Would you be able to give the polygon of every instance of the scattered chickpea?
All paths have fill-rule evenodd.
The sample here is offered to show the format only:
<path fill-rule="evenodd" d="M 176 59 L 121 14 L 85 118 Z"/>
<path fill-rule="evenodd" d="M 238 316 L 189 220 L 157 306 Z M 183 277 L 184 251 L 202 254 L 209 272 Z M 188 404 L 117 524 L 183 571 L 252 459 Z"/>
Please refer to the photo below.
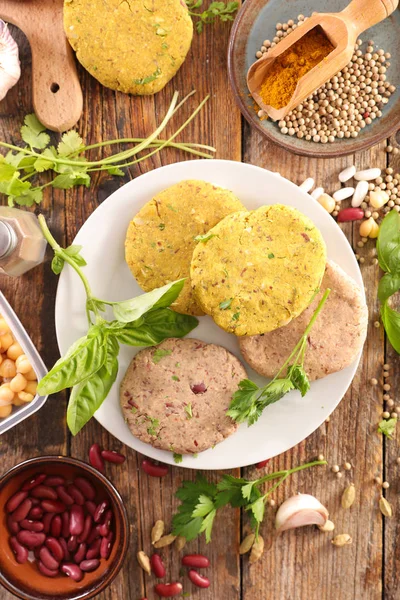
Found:
<path fill-rule="evenodd" d="M 388 489 L 390 486 L 389 482 L 385 481 L 382 484 L 382 488 L 384 489 Z"/>

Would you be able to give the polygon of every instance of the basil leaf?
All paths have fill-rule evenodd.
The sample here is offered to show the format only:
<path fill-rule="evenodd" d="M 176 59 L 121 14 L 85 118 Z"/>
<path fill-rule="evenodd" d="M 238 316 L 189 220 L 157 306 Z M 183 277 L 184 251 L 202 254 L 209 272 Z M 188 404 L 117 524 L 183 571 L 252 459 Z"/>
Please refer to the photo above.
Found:
<path fill-rule="evenodd" d="M 378 258 L 380 267 L 385 271 L 396 275 L 400 275 L 400 214 L 393 210 L 386 215 L 381 224 L 378 236 L 377 244 Z"/>
<path fill-rule="evenodd" d="M 101 405 L 107 396 L 112 386 L 116 379 L 118 371 L 118 360 L 115 356 L 109 359 L 97 372 L 93 374 L 87 379 L 73 387 L 68 406 L 67 413 L 67 424 L 72 434 L 76 435 L 91 418 Z"/>
<path fill-rule="evenodd" d="M 186 335 L 198 325 L 198 319 L 189 315 L 183 315 L 172 311 L 168 309 L 158 309 L 153 312 L 148 313 L 142 320 L 138 327 L 135 322 L 131 324 L 127 324 L 123 329 L 113 331 L 120 343 L 132 346 L 152 346 L 158 344 L 167 338 L 174 337 L 180 338 Z"/>
<path fill-rule="evenodd" d="M 81 382 L 100 369 L 104 363 L 106 356 L 106 338 L 101 330 L 98 326 L 94 326 L 89 329 L 88 335 L 74 343 L 63 358 L 59 359 L 51 370 L 40 382 L 38 386 L 39 393 L 43 395 L 51 394 L 73 386 Z"/>
<path fill-rule="evenodd" d="M 381 317 L 388 337 L 391 344 L 396 352 L 400 354 L 400 313 L 391 308 L 386 301 L 381 308 Z"/>
<path fill-rule="evenodd" d="M 135 298 L 117 303 L 111 303 L 116 319 L 123 322 L 128 323 L 136 320 L 151 310 L 168 307 L 179 295 L 186 279 L 182 279 L 171 283 Z"/>
<path fill-rule="evenodd" d="M 387 273 L 379 280 L 378 291 L 378 297 L 381 303 L 383 303 L 391 296 L 397 292 L 400 288 L 400 275 L 392 275 L 391 273 Z"/>

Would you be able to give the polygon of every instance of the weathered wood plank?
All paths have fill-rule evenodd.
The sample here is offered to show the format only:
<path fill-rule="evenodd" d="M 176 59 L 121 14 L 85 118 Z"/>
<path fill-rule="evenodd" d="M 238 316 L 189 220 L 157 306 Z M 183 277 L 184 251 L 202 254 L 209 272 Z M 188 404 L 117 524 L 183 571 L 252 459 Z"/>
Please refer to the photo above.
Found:
<path fill-rule="evenodd" d="M 323 424 L 313 435 L 290 451 L 270 462 L 267 471 L 282 469 L 313 459 L 320 453 L 324 454 L 330 466 L 348 461 L 354 466 L 351 472 L 343 472 L 343 478 L 338 480 L 328 467 L 310 470 L 296 475 L 273 497 L 277 503 L 297 492 L 312 493 L 326 505 L 336 526 L 336 533 L 349 533 L 353 539 L 353 545 L 343 548 L 335 548 L 329 543 L 333 536 L 309 528 L 285 533 L 277 539 L 273 539 L 272 518 L 262 529 L 268 549 L 263 560 L 250 567 L 244 559 L 243 582 L 243 599 L 264 598 L 281 598 L 287 600 L 332 600 L 339 597 L 343 600 L 378 600 L 381 596 L 382 556 L 382 523 L 376 512 L 376 487 L 372 482 L 382 463 L 382 446 L 380 437 L 374 433 L 381 409 L 378 389 L 370 386 L 369 379 L 379 375 L 383 357 L 383 334 L 372 325 L 376 311 L 377 270 L 369 257 L 361 267 L 371 314 L 368 338 L 360 366 L 350 389 L 327 423 Z M 354 157 L 327 160 L 309 159 L 290 154 L 264 141 L 246 125 L 244 160 L 280 173 L 298 184 L 310 175 L 330 193 L 339 187 L 337 175 L 340 170 L 353 163 Z M 385 166 L 385 157 L 382 145 L 354 158 L 357 168 L 369 165 Z M 347 513 L 340 506 L 341 493 L 350 482 L 354 482 L 357 489 L 357 502 Z M 345 225 L 343 229 L 350 241 L 358 242 L 358 226 Z M 371 242 L 358 253 L 367 256 L 373 246 Z M 256 476 L 255 470 L 247 469 L 245 475 Z"/>

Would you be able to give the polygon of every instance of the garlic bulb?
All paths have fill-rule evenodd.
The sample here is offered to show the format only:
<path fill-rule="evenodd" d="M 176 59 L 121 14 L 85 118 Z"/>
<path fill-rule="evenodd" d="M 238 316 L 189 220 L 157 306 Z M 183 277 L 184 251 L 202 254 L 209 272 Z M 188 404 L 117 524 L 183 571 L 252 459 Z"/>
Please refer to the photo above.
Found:
<path fill-rule="evenodd" d="M 295 528 L 314 524 L 320 526 L 324 526 L 329 516 L 327 509 L 313 496 L 306 494 L 298 494 L 283 502 L 276 513 L 275 527 L 279 532 Z"/>
<path fill-rule="evenodd" d="M 20 77 L 21 71 L 20 66 L 18 46 L 8 30 L 8 25 L 0 19 L 0 101 L 5 97 L 10 88 L 16 84 Z"/>

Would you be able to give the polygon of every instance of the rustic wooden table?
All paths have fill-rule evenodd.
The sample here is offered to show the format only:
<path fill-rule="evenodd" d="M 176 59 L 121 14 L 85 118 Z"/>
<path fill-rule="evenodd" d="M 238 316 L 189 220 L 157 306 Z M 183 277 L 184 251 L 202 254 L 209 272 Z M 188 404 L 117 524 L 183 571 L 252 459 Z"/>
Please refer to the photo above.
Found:
<path fill-rule="evenodd" d="M 398 358 L 385 340 L 383 329 L 373 327 L 379 315 L 376 296 L 379 273 L 369 254 L 374 244 L 370 243 L 359 253 L 366 258 L 362 268 L 370 313 L 368 337 L 360 367 L 349 391 L 330 419 L 305 441 L 269 463 L 268 471 L 294 466 L 323 453 L 331 465 L 350 461 L 354 469 L 339 480 L 327 468 L 310 470 L 295 476 L 275 496 L 276 503 L 298 491 L 313 493 L 328 506 L 337 531 L 351 534 L 354 544 L 341 548 L 332 547 L 328 536 L 310 528 L 288 532 L 273 541 L 273 512 L 272 508 L 262 530 L 268 549 L 261 561 L 252 566 L 238 556 L 238 546 L 247 526 L 246 518 L 237 511 L 227 510 L 215 525 L 212 543 L 192 542 L 188 548 L 194 552 L 203 552 L 210 556 L 212 585 L 208 590 L 196 590 L 186 581 L 185 588 L 194 600 L 398 600 L 400 596 L 400 544 L 396 543 L 400 535 L 400 489 L 397 442 L 384 440 L 376 431 L 382 408 L 382 363 L 397 365 L 389 382 L 396 391 L 400 383 L 400 370 Z M 140 98 L 116 93 L 101 86 L 81 68 L 80 76 L 84 92 L 84 111 L 78 129 L 88 144 L 102 139 L 148 135 L 160 121 L 175 89 L 184 94 L 195 88 L 199 99 L 209 93 L 211 98 L 205 109 L 185 132 L 184 139 L 214 145 L 220 158 L 248 162 L 280 173 L 299 184 L 309 175 L 328 189 L 335 189 L 338 171 L 354 162 L 358 168 L 391 165 L 400 169 L 400 159 L 384 153 L 385 142 L 360 155 L 331 160 L 305 159 L 282 150 L 266 142 L 242 120 L 227 82 L 226 55 L 229 25 L 207 26 L 201 35 L 196 34 L 187 60 L 173 81 L 156 97 Z M 128 458 L 122 468 L 109 468 L 108 474 L 124 497 L 130 520 L 131 535 L 129 555 L 122 571 L 108 590 L 98 596 L 99 600 L 138 600 L 144 597 L 155 600 L 152 581 L 138 567 L 135 556 L 139 549 L 150 551 L 149 532 L 154 520 L 162 518 L 168 525 L 177 505 L 174 493 L 183 479 L 192 479 L 195 473 L 176 467 L 162 480 L 150 478 L 140 470 L 141 455 L 122 447 Z M 67 429 L 65 419 L 67 395 L 60 394 L 50 398 L 40 412 L 2 436 L 0 444 L 1 473 L 28 457 L 46 454 L 64 454 L 87 460 L 89 446 L 95 441 L 108 448 L 121 450 L 120 445 L 94 419 L 73 439 Z M 62 244 L 69 245 L 81 226 L 97 206 L 117 188 L 130 179 L 165 164 L 186 158 L 177 152 L 169 150 L 135 167 L 122 179 L 101 174 L 96 176 L 90 189 L 79 188 L 69 191 L 47 189 L 44 203 L 36 210 L 45 214 L 55 235 Z M 48 263 L 15 280 L 0 275 L 0 286 L 21 319 L 48 366 L 52 365 L 59 355 L 54 331 L 54 303 L 57 281 Z M 23 74 L 21 80 L 0 105 L 0 135 L 2 140 L 18 143 L 20 126 L 24 115 L 32 111 L 30 53 L 26 39 L 19 33 Z M 391 486 L 386 495 L 395 512 L 394 518 L 383 520 L 377 506 L 381 489 L 373 481 L 377 475 L 390 478 Z M 352 481 L 357 485 L 356 504 L 348 512 L 340 509 L 340 498 L 345 485 Z M 175 550 L 163 552 L 171 581 L 179 577 L 179 559 Z M 354 248 L 358 240 L 357 228 L 347 224 L 342 228 Z M 246 468 L 242 475 L 251 478 L 256 476 L 255 468 Z M 1 589 L 1 600 L 11 600 L 12 596 Z M 380 384 L 373 388 L 368 382 L 374 376 Z M 208 474 L 211 480 L 219 477 L 216 472 Z"/>

